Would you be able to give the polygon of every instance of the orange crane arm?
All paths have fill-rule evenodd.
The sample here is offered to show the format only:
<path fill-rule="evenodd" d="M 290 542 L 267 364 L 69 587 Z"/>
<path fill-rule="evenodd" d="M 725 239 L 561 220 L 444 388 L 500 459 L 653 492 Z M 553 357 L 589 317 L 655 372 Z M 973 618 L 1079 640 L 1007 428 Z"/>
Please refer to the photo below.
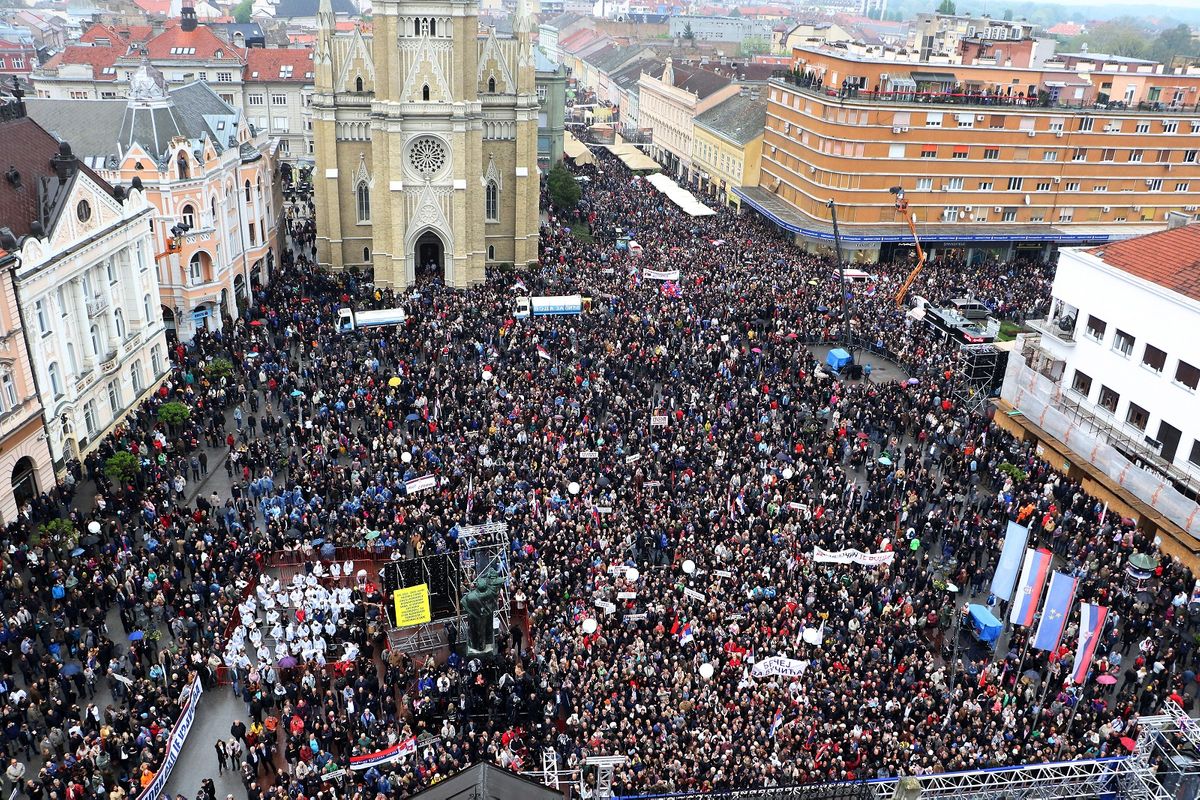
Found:
<path fill-rule="evenodd" d="M 159 261 L 172 255 L 181 252 L 182 246 L 182 237 L 171 237 L 168 241 L 167 247 L 165 251 L 155 255 L 155 262 Z"/>
<path fill-rule="evenodd" d="M 922 247 L 917 234 L 915 222 L 915 214 L 906 215 L 906 219 L 913 237 L 917 253 L 917 260 L 916 264 L 903 283 L 895 298 L 896 308 L 902 308 L 904 300 L 908 292 L 925 265 L 926 255 Z M 907 207 L 905 203 L 901 210 L 906 210 Z M 897 203 L 899 208 L 902 203 Z"/>

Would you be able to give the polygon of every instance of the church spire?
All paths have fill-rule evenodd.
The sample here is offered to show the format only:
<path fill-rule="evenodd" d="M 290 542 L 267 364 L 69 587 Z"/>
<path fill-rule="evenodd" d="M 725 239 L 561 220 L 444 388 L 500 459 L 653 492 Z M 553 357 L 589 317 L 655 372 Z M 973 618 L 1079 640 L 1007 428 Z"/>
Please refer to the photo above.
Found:
<path fill-rule="evenodd" d="M 535 29 L 535 24 L 533 16 L 529 9 L 529 5 L 528 0 L 517 0 L 516 12 L 513 23 L 513 30 L 520 40 L 526 44 L 531 43 L 531 36 Z"/>
<path fill-rule="evenodd" d="M 328 59 L 332 49 L 331 39 L 334 34 L 336 25 L 331 0 L 320 0 L 317 15 L 317 32 L 315 46 L 315 56 L 318 61 L 324 61 Z"/>

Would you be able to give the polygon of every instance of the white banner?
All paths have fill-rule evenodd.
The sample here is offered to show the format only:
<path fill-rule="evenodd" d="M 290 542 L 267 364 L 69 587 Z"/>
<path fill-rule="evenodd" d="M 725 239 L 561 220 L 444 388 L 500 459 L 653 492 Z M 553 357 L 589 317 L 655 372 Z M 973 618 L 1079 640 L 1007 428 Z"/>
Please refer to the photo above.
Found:
<path fill-rule="evenodd" d="M 858 564 L 866 566 L 879 566 L 889 564 L 893 561 L 895 556 L 894 552 L 871 553 L 860 551 L 856 549 L 850 549 L 839 551 L 830 551 L 814 546 L 812 557 L 818 563 Z"/>
<path fill-rule="evenodd" d="M 689 587 L 684 587 L 683 591 L 685 595 L 692 598 L 703 602 L 707 600 L 706 596 L 701 592 L 694 590 Z"/>
<path fill-rule="evenodd" d="M 648 269 L 643 269 L 643 277 L 650 280 L 677 281 L 681 278 L 679 269 L 663 271 Z"/>
<path fill-rule="evenodd" d="M 668 424 L 668 415 L 652 415 L 650 421 L 650 427 L 666 427 Z"/>
<path fill-rule="evenodd" d="M 427 475 L 405 482 L 407 494 L 411 495 L 415 493 L 436 487 L 438 479 L 433 475 Z"/>
<path fill-rule="evenodd" d="M 803 675 L 809 662 L 777 656 L 767 658 L 755 663 L 751 671 L 751 675 L 756 678 L 772 676 L 782 676 L 791 678 Z"/>
<path fill-rule="evenodd" d="M 351 757 L 349 769 L 354 770 L 361 770 L 398 760 L 416 752 L 416 738 L 410 738 L 380 751 L 369 754 Z"/>
<path fill-rule="evenodd" d="M 138 800 L 157 800 L 162 793 L 174 767 L 177 762 L 194 721 L 196 711 L 203 689 L 198 675 L 185 692 L 186 696 L 181 713 L 171 731 L 167 744 L 166 755 L 154 778 L 138 796 Z"/>

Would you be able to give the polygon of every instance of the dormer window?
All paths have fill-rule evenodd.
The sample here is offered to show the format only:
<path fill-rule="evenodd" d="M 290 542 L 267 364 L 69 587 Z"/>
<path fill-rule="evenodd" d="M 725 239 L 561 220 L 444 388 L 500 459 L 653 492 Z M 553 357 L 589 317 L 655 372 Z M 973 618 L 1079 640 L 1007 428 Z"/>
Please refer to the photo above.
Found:
<path fill-rule="evenodd" d="M 215 51 L 214 56 L 217 59 L 221 59 L 224 57 L 223 50 L 219 49 Z"/>

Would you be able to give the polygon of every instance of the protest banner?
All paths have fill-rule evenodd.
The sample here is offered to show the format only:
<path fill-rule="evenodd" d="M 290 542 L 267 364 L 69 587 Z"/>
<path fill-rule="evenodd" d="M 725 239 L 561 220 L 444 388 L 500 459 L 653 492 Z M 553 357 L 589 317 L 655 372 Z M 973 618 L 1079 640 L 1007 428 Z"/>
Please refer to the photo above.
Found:
<path fill-rule="evenodd" d="M 672 281 L 678 281 L 681 275 L 679 269 L 671 270 L 656 270 L 645 268 L 643 271 L 643 277 L 649 280 Z"/>
<path fill-rule="evenodd" d="M 416 738 L 409 738 L 390 747 L 373 753 L 355 756 L 350 759 L 350 770 L 362 770 L 388 763 L 398 760 L 416 752 Z"/>
<path fill-rule="evenodd" d="M 429 489 L 436 487 L 438 478 L 433 475 L 425 475 L 405 482 L 406 492 L 410 495 Z"/>
<path fill-rule="evenodd" d="M 815 546 L 812 554 L 813 560 L 819 563 L 857 564 L 865 566 L 880 566 L 890 564 L 895 558 L 895 552 L 869 553 L 853 549 L 849 549 L 838 551 L 830 551 Z"/>
<path fill-rule="evenodd" d="M 431 611 L 427 584 L 420 584 L 409 587 L 395 590 L 393 596 L 395 615 L 395 624 L 397 628 L 408 627 L 426 623 L 431 621 Z"/>
<path fill-rule="evenodd" d="M 668 424 L 669 415 L 651 415 L 650 422 L 651 427 L 666 427 Z"/>
<path fill-rule="evenodd" d="M 752 677 L 759 678 L 773 676 L 779 676 L 792 678 L 803 675 L 808 666 L 808 662 L 779 656 L 774 656 L 762 660 L 755 663 L 751 671 Z"/>
<path fill-rule="evenodd" d="M 196 710 L 204 688 L 198 675 L 186 691 L 181 713 L 172 729 L 167 741 L 166 754 L 162 763 L 152 780 L 138 796 L 138 800 L 157 800 L 162 793 L 179 758 L 195 718 Z"/>

